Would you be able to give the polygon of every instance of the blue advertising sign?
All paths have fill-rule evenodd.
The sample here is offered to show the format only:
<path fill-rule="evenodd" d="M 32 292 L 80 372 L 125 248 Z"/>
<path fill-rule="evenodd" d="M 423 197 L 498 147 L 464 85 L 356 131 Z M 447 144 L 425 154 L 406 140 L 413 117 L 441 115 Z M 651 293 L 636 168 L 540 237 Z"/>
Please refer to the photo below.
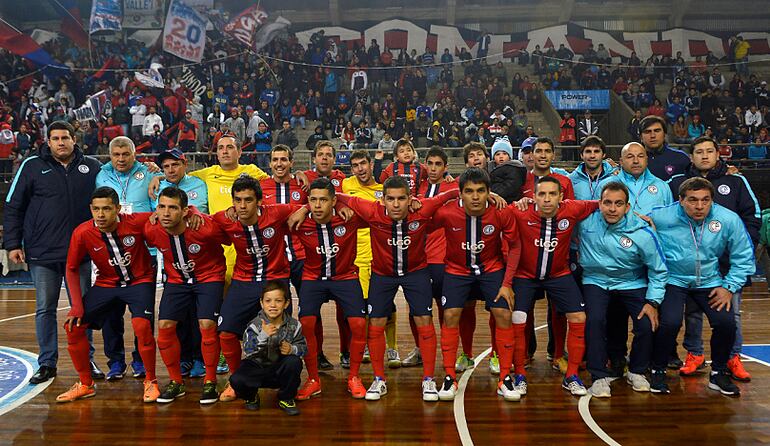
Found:
<path fill-rule="evenodd" d="M 608 110 L 610 107 L 610 99 L 609 90 L 549 90 L 544 93 L 556 110 Z"/>

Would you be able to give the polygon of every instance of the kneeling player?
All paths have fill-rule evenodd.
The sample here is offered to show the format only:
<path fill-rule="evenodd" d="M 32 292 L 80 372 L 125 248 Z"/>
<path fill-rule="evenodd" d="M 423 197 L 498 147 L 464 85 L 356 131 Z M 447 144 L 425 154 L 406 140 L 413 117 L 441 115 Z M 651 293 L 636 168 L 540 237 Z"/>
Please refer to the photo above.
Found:
<path fill-rule="evenodd" d="M 236 395 L 246 401 L 246 409 L 259 410 L 260 402 L 258 391 L 261 388 L 278 388 L 278 407 L 289 415 L 298 415 L 299 411 L 294 401 L 301 380 L 302 362 L 301 358 L 307 351 L 307 345 L 299 322 L 286 311 L 290 304 L 290 295 L 285 281 L 271 281 L 265 282 L 260 299 L 262 308 L 256 317 L 248 323 L 243 338 L 246 357 L 238 369 L 230 376 L 230 383 Z"/>
<path fill-rule="evenodd" d="M 157 248 L 163 255 L 165 272 L 167 277 L 159 309 L 159 320 L 158 349 L 172 379 L 157 399 L 158 403 L 168 403 L 186 394 L 180 366 L 180 346 L 175 327 L 186 315 L 191 305 L 195 305 L 201 333 L 201 349 L 206 371 L 200 404 L 210 404 L 216 402 L 219 396 L 216 387 L 216 372 L 220 351 L 220 344 L 215 325 L 221 304 L 225 278 L 225 262 L 222 245 L 228 242 L 228 238 L 209 216 L 203 216 L 204 223 L 198 231 L 188 231 L 184 218 L 189 211 L 186 192 L 174 187 L 168 187 L 161 192 L 156 210 L 160 225 L 145 225 L 145 234 L 148 244 Z"/>
<path fill-rule="evenodd" d="M 90 208 L 93 219 L 83 223 L 74 230 L 69 247 L 65 279 L 69 289 L 72 303 L 65 325 L 68 341 L 68 351 L 81 381 L 57 397 L 57 402 L 67 402 L 96 395 L 89 360 L 89 345 L 86 335 L 86 328 L 99 329 L 115 304 L 128 305 L 132 315 L 132 325 L 138 340 L 138 348 L 146 369 L 143 402 L 154 402 L 159 394 L 155 373 L 155 340 L 152 333 L 151 323 L 154 312 L 154 270 L 143 232 L 150 213 L 125 214 L 119 216 L 120 208 L 118 195 L 111 187 L 99 187 L 92 193 Z M 88 256 L 92 259 L 98 270 L 95 285 L 83 296 L 80 286 L 79 267 Z"/>
<path fill-rule="evenodd" d="M 308 346 L 308 354 L 304 356 L 309 377 L 297 394 L 297 400 L 306 400 L 321 393 L 321 385 L 318 370 L 318 345 L 315 333 L 315 327 L 320 315 L 321 304 L 333 298 L 341 306 L 351 329 L 350 356 L 350 371 L 348 379 L 348 390 L 355 399 L 363 399 L 366 395 L 366 391 L 358 375 L 366 342 L 366 313 L 362 290 L 354 263 L 357 241 L 357 230 L 367 224 L 356 215 L 347 222 L 335 213 L 336 196 L 335 189 L 331 181 L 325 178 L 318 178 L 311 183 L 308 198 L 311 218 L 304 221 L 294 232 L 305 248 L 306 257 L 299 297 L 299 317 Z"/>
<path fill-rule="evenodd" d="M 488 204 L 491 184 L 488 174 L 479 168 L 470 168 L 459 177 L 460 200 L 450 202 L 436 212 L 432 224 L 443 229 L 446 239 L 446 274 L 444 280 L 442 302 L 444 310 L 444 323 L 441 329 L 442 358 L 446 376 L 439 392 L 439 399 L 446 401 L 453 400 L 457 391 L 455 362 L 459 338 L 459 319 L 466 302 L 471 298 L 474 288 L 478 289 L 496 322 L 496 345 L 500 360 L 500 372 L 497 393 L 509 401 L 518 401 L 521 395 L 513 389 L 513 379 L 509 375 L 513 356 L 514 338 L 511 326 L 511 313 L 513 294 L 509 281 L 504 279 L 503 238 L 509 243 L 510 249 L 508 264 L 515 265 L 519 261 L 512 258 L 518 255 L 518 230 L 510 207 L 500 210 Z M 506 276 L 513 276 L 511 271 Z"/>

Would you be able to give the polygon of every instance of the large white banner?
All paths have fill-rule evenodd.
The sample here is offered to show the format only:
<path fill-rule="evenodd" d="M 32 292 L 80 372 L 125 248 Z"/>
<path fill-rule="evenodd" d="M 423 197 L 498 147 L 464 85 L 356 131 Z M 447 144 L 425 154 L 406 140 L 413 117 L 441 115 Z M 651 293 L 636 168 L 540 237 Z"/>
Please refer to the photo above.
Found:
<path fill-rule="evenodd" d="M 159 29 L 163 27 L 163 19 L 165 0 L 124 0 L 123 28 L 148 29 Z"/>
<path fill-rule="evenodd" d="M 164 29 L 163 44 L 163 50 L 183 59 L 194 62 L 200 62 L 203 56 L 206 40 L 206 26 L 209 20 L 191 7 L 179 0 L 172 0 L 167 15 Z"/>

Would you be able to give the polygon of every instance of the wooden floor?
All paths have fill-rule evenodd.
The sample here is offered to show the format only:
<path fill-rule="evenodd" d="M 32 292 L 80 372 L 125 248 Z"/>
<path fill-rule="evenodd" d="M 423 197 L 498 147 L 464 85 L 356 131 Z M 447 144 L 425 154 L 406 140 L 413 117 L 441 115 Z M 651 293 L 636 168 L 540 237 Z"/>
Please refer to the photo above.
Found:
<path fill-rule="evenodd" d="M 201 380 L 188 380 L 188 396 L 167 406 L 141 403 L 142 382 L 129 378 L 114 383 L 98 382 L 96 398 L 63 405 L 55 404 L 55 397 L 77 379 L 66 351 L 66 339 L 61 329 L 59 333 L 59 375 L 50 387 L 20 407 L 0 417 L 0 444 L 49 444 L 53 445 L 84 444 L 133 445 L 164 441 L 168 444 L 240 444 L 251 439 L 278 444 L 461 444 L 458 426 L 466 426 L 475 445 L 514 444 L 604 444 L 579 413 L 579 400 L 560 389 L 560 377 L 545 361 L 546 330 L 538 330 L 539 350 L 529 374 L 529 395 L 519 403 L 506 403 L 494 395 L 496 379 L 490 375 L 486 360 L 472 373 L 462 403 L 422 403 L 420 391 L 420 368 L 388 370 L 389 394 L 379 402 L 353 401 L 345 391 L 345 372 L 338 368 L 322 375 L 324 394 L 319 398 L 300 403 L 301 417 L 287 417 L 274 408 L 275 392 L 262 391 L 263 410 L 256 412 L 246 411 L 240 402 L 220 403 L 202 408 L 198 403 Z M 666 396 L 633 393 L 623 382 L 614 383 L 612 399 L 588 401 L 589 417 L 614 441 L 623 445 L 700 444 L 770 444 L 770 367 L 752 361 L 745 364 L 754 377 L 750 384 L 739 384 L 744 395 L 738 399 L 727 398 L 707 389 L 706 375 L 689 378 L 674 377 L 670 382 L 673 394 Z M 0 292 L 0 345 L 37 352 L 34 331 L 34 291 L 4 290 Z M 770 343 L 770 300 L 764 282 L 745 292 L 742 312 L 745 343 Z M 331 306 L 323 308 L 327 323 L 325 349 L 330 358 L 336 357 L 337 337 Z M 479 305 L 475 354 L 487 349 L 489 341 L 487 317 Z M 405 318 L 400 318 L 398 338 L 402 357 L 412 348 L 412 340 Z M 371 366 L 363 365 L 362 376 L 367 386 L 371 378 Z M 158 356 L 160 384 L 167 382 L 167 375 Z M 537 325 L 543 324 L 543 302 L 538 302 Z M 399 299 L 399 314 L 407 314 L 403 299 Z M 101 352 L 101 336 L 97 335 L 97 352 Z M 99 354 L 97 362 L 106 367 L 106 360 Z M 456 417 L 456 409 L 464 409 L 465 416 Z M 62 297 L 60 309 L 68 305 Z"/>

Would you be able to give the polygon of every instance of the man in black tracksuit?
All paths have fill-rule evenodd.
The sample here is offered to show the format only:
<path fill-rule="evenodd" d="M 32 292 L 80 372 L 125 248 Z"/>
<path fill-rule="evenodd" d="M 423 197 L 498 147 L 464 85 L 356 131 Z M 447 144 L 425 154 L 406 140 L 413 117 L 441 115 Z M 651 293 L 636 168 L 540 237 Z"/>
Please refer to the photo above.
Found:
<path fill-rule="evenodd" d="M 728 165 L 719 159 L 718 143 L 713 139 L 708 137 L 699 137 L 691 144 L 692 162 L 683 174 L 673 176 L 668 183 L 676 197 L 680 185 L 687 179 L 700 176 L 709 180 L 715 187 L 714 202 L 738 214 L 745 226 L 754 245 L 758 244 L 761 222 L 760 209 L 755 196 L 747 180 L 743 176 L 728 174 Z M 705 366 L 702 337 L 703 312 L 689 300 L 686 303 L 685 318 L 685 333 L 683 345 L 689 352 L 679 374 L 690 375 Z M 738 290 L 733 295 L 731 304 L 734 309 L 736 322 L 736 337 L 727 366 L 735 380 L 750 381 L 750 375 L 744 368 L 740 360 L 742 337 L 740 309 L 742 291 Z M 720 258 L 720 269 L 723 275 L 729 270 L 729 258 Z"/>
<path fill-rule="evenodd" d="M 73 126 L 63 121 L 57 121 L 48 126 L 48 143 L 40 149 L 38 154 L 27 158 L 21 165 L 7 195 L 4 216 L 4 247 L 9 253 L 9 258 L 16 263 L 28 262 L 36 291 L 36 333 L 40 350 L 38 361 L 40 367 L 30 380 L 31 385 L 41 383 L 55 376 L 58 357 L 57 324 L 57 307 L 65 266 L 70 237 L 75 227 L 91 218 L 89 202 L 101 164 L 96 159 L 85 156 L 75 144 Z M 85 262 L 81 267 L 81 287 L 85 290 L 90 286 L 90 262 Z"/>

